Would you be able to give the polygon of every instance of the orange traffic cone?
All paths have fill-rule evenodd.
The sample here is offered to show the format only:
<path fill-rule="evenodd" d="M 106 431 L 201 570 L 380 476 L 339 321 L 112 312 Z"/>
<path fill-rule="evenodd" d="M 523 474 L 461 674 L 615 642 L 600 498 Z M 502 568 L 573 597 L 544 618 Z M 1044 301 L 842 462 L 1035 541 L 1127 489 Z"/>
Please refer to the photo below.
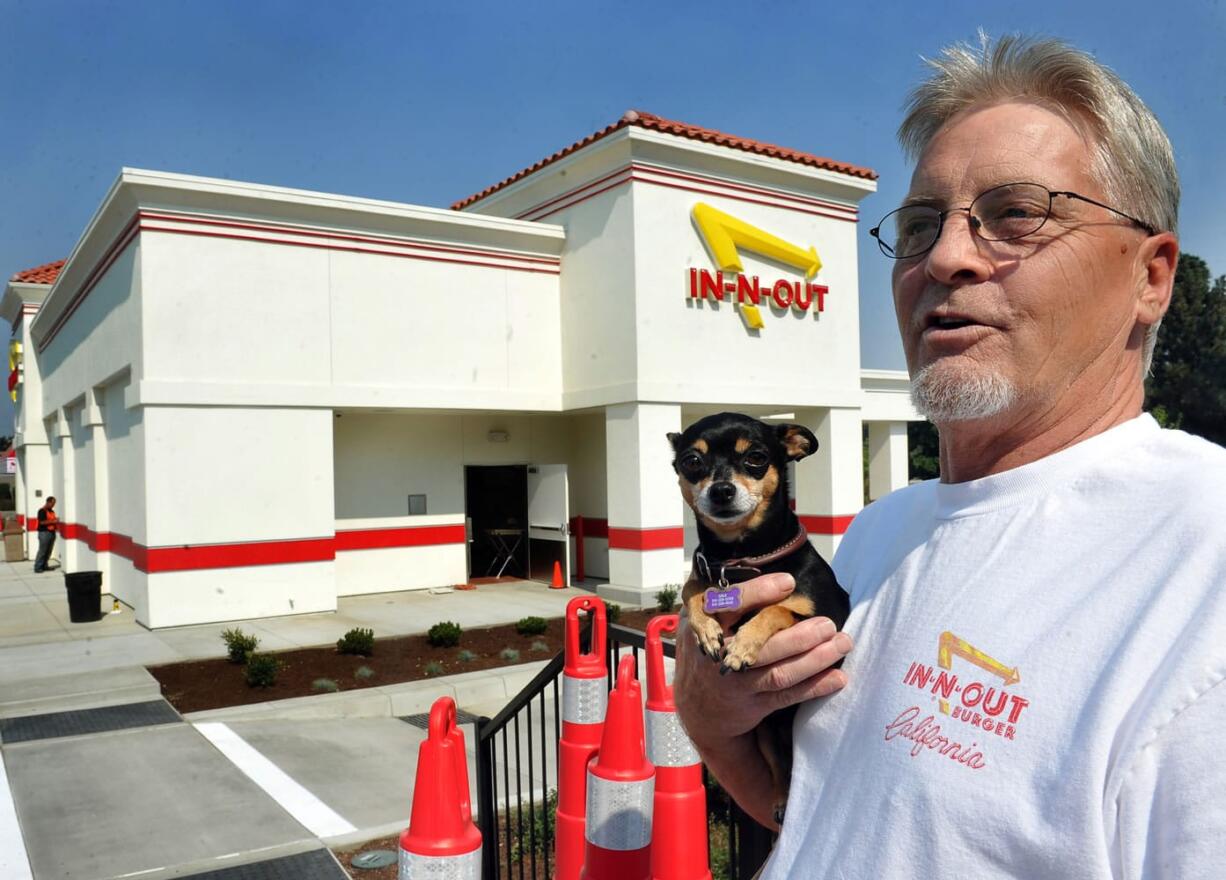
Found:
<path fill-rule="evenodd" d="M 560 562 L 556 561 L 554 562 L 552 578 L 550 587 L 554 589 L 562 589 L 566 586 L 563 580 L 562 571 Z"/>
<path fill-rule="evenodd" d="M 645 754 L 643 709 L 641 687 L 635 676 L 635 659 L 633 655 L 621 659 L 614 689 L 609 694 L 605 725 L 599 751 L 588 765 L 586 821 L 586 850 L 581 880 L 649 880 L 651 867 L 652 815 L 655 771 Z"/>
<path fill-rule="evenodd" d="M 463 733 L 457 725 L 455 704 L 451 697 L 440 697 L 433 705 L 430 713 L 427 739 L 420 745 L 410 824 L 399 840 L 399 877 L 443 876 L 476 880 L 481 876 L 482 837 L 472 819 Z"/>
<path fill-rule="evenodd" d="M 645 644 L 647 688 L 646 719 L 647 758 L 656 768 L 653 814 L 653 840 L 651 854 L 651 880 L 710 880 L 706 793 L 702 778 L 702 766 L 697 751 L 677 718 L 672 686 L 666 683 L 661 632 L 677 632 L 680 616 L 671 614 L 652 618 L 647 627 Z"/>
<path fill-rule="evenodd" d="M 556 880 L 578 880 L 584 862 L 587 771 L 588 763 L 600 746 L 608 697 L 606 647 L 606 610 L 602 600 L 594 596 L 580 596 L 569 601 L 566 612 L 565 637 L 565 659 L 562 688 L 562 724 L 558 755 L 559 780 L 555 830 Z M 593 619 L 589 653 L 581 653 L 579 611 L 584 611 Z"/>

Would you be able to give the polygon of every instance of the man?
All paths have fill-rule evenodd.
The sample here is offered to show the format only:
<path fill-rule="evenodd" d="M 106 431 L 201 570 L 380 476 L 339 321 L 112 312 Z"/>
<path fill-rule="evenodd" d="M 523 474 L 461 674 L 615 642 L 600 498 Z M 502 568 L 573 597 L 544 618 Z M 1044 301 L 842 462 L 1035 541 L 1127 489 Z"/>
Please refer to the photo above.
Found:
<path fill-rule="evenodd" d="M 34 573 L 42 573 L 47 569 L 48 561 L 55 542 L 57 523 L 57 518 L 54 512 L 56 501 L 55 496 L 49 496 L 43 507 L 39 509 L 37 516 L 38 524 L 37 530 L 39 545 L 34 564 Z"/>
<path fill-rule="evenodd" d="M 769 823 L 769 789 L 749 731 L 772 708 L 805 700 L 796 722 L 795 763 L 785 822 L 765 878 L 1219 878 L 1226 875 L 1226 755 L 1217 742 L 1226 724 L 1226 531 L 1220 507 L 1226 491 L 1226 451 L 1189 435 L 1161 429 L 1143 410 L 1143 379 L 1176 269 L 1178 185 L 1170 144 L 1151 112 L 1114 74 L 1064 43 L 1007 39 L 993 46 L 949 48 L 913 97 L 899 136 L 917 161 L 907 199 L 873 231 L 894 263 L 894 298 L 916 403 L 940 431 L 941 479 L 908 487 L 864 509 L 847 532 L 832 563 L 853 604 L 845 634 L 820 619 L 803 622 L 768 641 L 755 671 L 722 679 L 689 639 L 681 640 L 677 677 L 678 711 L 710 768 L 748 811 Z M 770 576 L 747 585 L 747 607 L 776 602 L 791 586 L 786 576 Z"/>

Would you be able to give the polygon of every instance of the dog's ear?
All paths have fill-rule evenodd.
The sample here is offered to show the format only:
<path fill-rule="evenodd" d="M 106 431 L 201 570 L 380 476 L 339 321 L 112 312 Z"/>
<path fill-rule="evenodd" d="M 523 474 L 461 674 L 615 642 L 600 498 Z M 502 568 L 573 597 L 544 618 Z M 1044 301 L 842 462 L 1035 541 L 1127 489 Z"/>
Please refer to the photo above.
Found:
<path fill-rule="evenodd" d="M 666 435 L 675 453 L 679 451 L 678 445 L 682 435 L 676 432 L 670 432 Z"/>
<path fill-rule="evenodd" d="M 814 453 L 818 448 L 818 442 L 814 434 L 806 427 L 796 424 L 778 424 L 776 428 L 776 434 L 786 453 L 789 460 L 796 461 Z"/>

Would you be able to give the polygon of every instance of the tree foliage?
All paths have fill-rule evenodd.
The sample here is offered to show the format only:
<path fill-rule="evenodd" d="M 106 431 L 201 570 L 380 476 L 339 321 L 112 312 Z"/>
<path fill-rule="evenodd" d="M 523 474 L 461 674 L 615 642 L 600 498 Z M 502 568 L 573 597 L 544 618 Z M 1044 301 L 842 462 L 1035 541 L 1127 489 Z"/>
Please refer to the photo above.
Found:
<path fill-rule="evenodd" d="M 1170 306 L 1159 332 L 1151 373 L 1146 383 L 1147 407 L 1162 424 L 1202 436 L 1219 444 L 1226 445 L 1226 275 L 1213 279 L 1205 261 L 1191 254 L 1183 254 L 1180 259 Z"/>

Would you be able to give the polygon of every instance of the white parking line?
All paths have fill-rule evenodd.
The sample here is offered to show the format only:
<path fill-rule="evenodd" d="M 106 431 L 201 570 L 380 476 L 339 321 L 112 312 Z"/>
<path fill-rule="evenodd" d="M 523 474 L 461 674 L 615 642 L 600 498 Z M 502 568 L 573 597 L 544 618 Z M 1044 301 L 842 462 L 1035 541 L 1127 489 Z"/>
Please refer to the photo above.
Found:
<path fill-rule="evenodd" d="M 226 756 L 232 763 L 314 835 L 324 838 L 353 832 L 357 829 L 244 740 L 224 723 L 208 722 L 195 724 L 195 728 Z"/>
<path fill-rule="evenodd" d="M 3 755 L 0 753 L 0 877 L 13 880 L 33 880 L 27 852 L 18 822 L 14 803 L 8 781 Z"/>

